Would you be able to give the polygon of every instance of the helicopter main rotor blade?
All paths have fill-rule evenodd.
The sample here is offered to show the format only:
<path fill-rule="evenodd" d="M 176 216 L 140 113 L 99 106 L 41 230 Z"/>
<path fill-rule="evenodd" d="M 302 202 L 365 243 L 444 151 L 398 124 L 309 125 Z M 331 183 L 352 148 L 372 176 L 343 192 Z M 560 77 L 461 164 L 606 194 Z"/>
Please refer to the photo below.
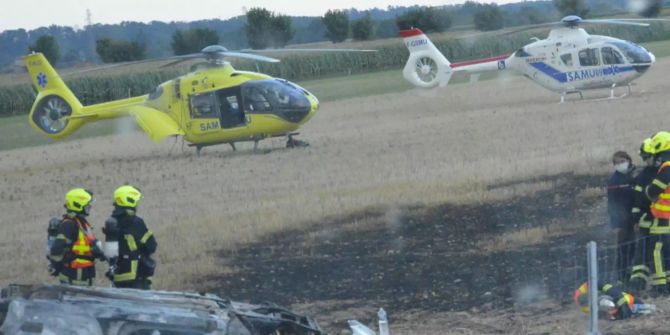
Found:
<path fill-rule="evenodd" d="M 138 64 L 159 62 L 171 60 L 178 60 L 167 64 L 172 65 L 195 58 L 201 57 L 201 54 L 191 54 L 176 56 L 172 56 L 157 58 L 147 59 L 135 61 L 123 62 L 108 64 L 66 73 L 65 72 L 64 76 L 73 76 L 91 72 L 103 71 L 105 70 L 136 65 Z M 160 68 L 168 66 L 167 65 L 163 65 Z"/>
<path fill-rule="evenodd" d="M 197 54 L 192 54 L 177 56 L 171 57 L 167 59 L 174 59 L 174 60 L 168 63 L 161 65 L 160 68 L 163 68 L 176 65 L 180 63 L 199 58 L 203 58 L 203 56 L 199 53 L 195 53 Z"/>
<path fill-rule="evenodd" d="M 242 52 L 230 51 L 226 51 L 221 54 L 225 57 L 230 57 L 241 58 L 259 61 L 267 62 L 272 63 L 277 63 L 281 61 L 278 59 L 273 58 L 254 54 Z"/>
<path fill-rule="evenodd" d="M 621 21 L 641 22 L 666 22 L 670 23 L 670 19 L 658 18 L 614 18 L 608 20 Z"/>
<path fill-rule="evenodd" d="M 238 50 L 239 52 L 248 53 L 295 53 L 293 52 L 301 53 L 305 53 L 314 52 L 318 53 L 321 52 L 325 53 L 334 52 L 378 52 L 378 50 L 366 49 L 340 49 L 318 48 L 288 48 L 284 49 L 263 49 L 259 50 L 253 49 L 246 49 Z"/>
<path fill-rule="evenodd" d="M 535 29 L 551 27 L 575 27 L 584 24 L 594 24 L 617 25 L 621 25 L 643 27 L 647 27 L 651 26 L 647 22 L 666 22 L 670 23 L 670 19 L 660 19 L 656 18 L 650 19 L 643 18 L 601 19 L 582 19 L 578 17 L 571 16 L 565 18 L 558 22 L 545 23 L 525 26 L 502 33 L 501 35 L 508 35 Z"/>
<path fill-rule="evenodd" d="M 641 27 L 648 27 L 649 25 L 648 23 L 644 23 L 627 20 L 609 19 L 585 19 L 580 22 L 580 24 L 596 24 L 619 25 L 637 26 Z"/>
<path fill-rule="evenodd" d="M 514 34 L 530 30 L 538 29 L 543 28 L 548 28 L 559 27 L 564 26 L 564 24 L 560 22 L 550 22 L 552 23 L 547 23 L 530 25 L 521 27 L 500 33 L 499 35 L 502 36 Z"/>

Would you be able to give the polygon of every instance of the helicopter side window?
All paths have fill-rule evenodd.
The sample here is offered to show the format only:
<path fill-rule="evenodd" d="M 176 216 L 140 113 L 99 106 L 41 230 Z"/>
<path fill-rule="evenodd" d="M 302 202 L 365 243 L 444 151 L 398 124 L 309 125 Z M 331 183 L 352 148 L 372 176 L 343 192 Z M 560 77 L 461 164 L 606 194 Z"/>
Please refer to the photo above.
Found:
<path fill-rule="evenodd" d="M 608 65 L 620 64 L 624 64 L 623 56 L 617 51 L 614 49 L 610 47 L 603 47 L 601 50 L 602 60 L 603 58 L 603 64 Z"/>
<path fill-rule="evenodd" d="M 213 93 L 209 93 L 200 94 L 192 96 L 190 100 L 191 114 L 192 118 L 219 118 L 219 108 L 216 97 Z"/>
<path fill-rule="evenodd" d="M 580 65 L 583 66 L 596 66 L 600 64 L 599 59 L 597 51 L 597 49 L 584 49 L 580 51 L 579 50 L 579 55 Z"/>
<path fill-rule="evenodd" d="M 220 90 L 218 93 L 221 109 L 220 123 L 222 128 L 232 128 L 243 125 L 246 123 L 245 113 L 240 108 L 240 96 L 239 98 L 240 90 L 238 86 L 234 88 Z"/>
<path fill-rule="evenodd" d="M 561 55 L 561 59 L 564 65 L 569 66 L 573 66 L 573 61 L 572 54 L 570 53 L 566 54 Z"/>
<path fill-rule="evenodd" d="M 266 96 L 259 87 L 250 87 L 246 95 L 246 99 L 245 99 L 247 110 L 252 111 L 271 111 L 272 107 Z"/>

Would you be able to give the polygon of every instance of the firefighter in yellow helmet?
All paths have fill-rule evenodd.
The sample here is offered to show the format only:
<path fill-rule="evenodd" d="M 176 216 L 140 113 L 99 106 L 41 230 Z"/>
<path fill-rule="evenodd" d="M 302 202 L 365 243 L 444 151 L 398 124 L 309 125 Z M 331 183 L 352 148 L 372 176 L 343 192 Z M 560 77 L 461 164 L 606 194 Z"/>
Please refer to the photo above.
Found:
<path fill-rule="evenodd" d="M 61 283 L 82 286 L 91 286 L 95 277 L 95 258 L 104 259 L 104 255 L 100 247 L 101 243 L 94 236 L 91 225 L 87 221 L 87 217 L 90 213 L 91 205 L 94 201 L 92 192 L 82 188 L 75 188 L 66 193 L 65 201 L 66 214 L 60 219 L 50 225 L 56 235 L 50 250 L 48 257 L 50 261 L 49 272 L 52 276 L 57 276 Z"/>
<path fill-rule="evenodd" d="M 598 298 L 600 317 L 612 320 L 619 320 L 629 318 L 635 314 L 644 312 L 636 308 L 639 306 L 645 306 L 642 301 L 633 297 L 633 295 L 623 291 L 614 285 L 602 283 L 598 283 Z M 573 299 L 583 313 L 589 313 L 588 294 L 588 283 L 585 282 L 578 288 L 574 291 Z"/>
<path fill-rule="evenodd" d="M 631 288 L 636 291 L 640 291 L 645 289 L 650 281 L 651 269 L 653 269 L 653 244 L 650 238 L 649 231 L 653 220 L 653 216 L 651 212 L 651 203 L 645 193 L 645 189 L 655 177 L 660 164 L 654 158 L 654 152 L 652 149 L 652 142 L 651 138 L 646 138 L 641 145 L 639 153 L 644 163 L 644 166 L 634 180 L 633 191 L 633 206 L 632 211 L 633 223 L 639 227 L 635 253 L 631 276 L 629 282 Z"/>
<path fill-rule="evenodd" d="M 124 288 L 150 289 L 151 281 L 155 268 L 155 261 L 150 257 L 157 250 L 157 243 L 151 231 L 148 230 L 143 220 L 136 215 L 138 205 L 143 196 L 137 186 L 125 185 L 118 188 L 114 193 L 114 208 L 110 218 L 106 222 L 103 231 L 106 236 L 105 252 L 110 261 L 110 269 L 106 275 L 113 283 L 115 287 Z"/>
<path fill-rule="evenodd" d="M 668 293 L 668 268 L 670 264 L 670 155 L 670 133 L 666 132 L 659 132 L 652 137 L 651 142 L 651 147 L 654 153 L 656 160 L 661 163 L 659 168 L 653 179 L 645 189 L 645 194 L 651 202 L 650 210 L 653 218 L 649 231 L 653 258 L 654 272 L 652 276 L 652 286 L 656 293 Z"/>

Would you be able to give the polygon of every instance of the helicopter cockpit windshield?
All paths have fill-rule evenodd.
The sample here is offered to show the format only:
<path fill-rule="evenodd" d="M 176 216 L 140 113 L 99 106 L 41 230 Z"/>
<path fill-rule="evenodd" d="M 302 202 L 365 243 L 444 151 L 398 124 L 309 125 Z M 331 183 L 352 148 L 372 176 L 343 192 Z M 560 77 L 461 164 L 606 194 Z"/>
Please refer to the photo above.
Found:
<path fill-rule="evenodd" d="M 631 42 L 612 42 L 612 44 L 621 50 L 624 55 L 630 64 L 637 64 L 646 65 L 652 63 L 652 58 L 648 51 L 641 47 Z"/>
<path fill-rule="evenodd" d="M 296 85 L 290 82 L 279 79 L 272 79 L 268 80 L 248 81 L 241 86 L 242 90 L 243 105 L 246 113 L 272 113 L 292 122 L 298 122 L 304 118 L 309 112 L 311 108 L 310 101 L 305 97 L 306 92 Z"/>
<path fill-rule="evenodd" d="M 272 79 L 268 80 L 254 80 L 246 82 L 242 85 L 194 95 L 190 97 L 191 117 L 195 119 L 212 118 L 219 118 L 221 128 L 232 128 L 246 125 L 246 114 L 273 114 L 291 122 L 299 122 L 305 118 L 311 109 L 311 104 L 306 96 L 307 92 L 295 84 L 281 79 Z"/>

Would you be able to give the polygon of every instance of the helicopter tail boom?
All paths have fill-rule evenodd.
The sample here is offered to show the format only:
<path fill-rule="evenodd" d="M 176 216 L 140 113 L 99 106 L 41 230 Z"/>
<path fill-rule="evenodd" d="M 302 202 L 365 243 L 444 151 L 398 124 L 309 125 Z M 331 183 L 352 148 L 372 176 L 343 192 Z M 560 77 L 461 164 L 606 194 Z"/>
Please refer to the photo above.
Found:
<path fill-rule="evenodd" d="M 403 74 L 404 78 L 414 85 L 423 88 L 432 88 L 438 86 L 443 87 L 447 85 L 453 73 L 451 64 L 420 29 L 414 28 L 415 29 L 404 30 L 399 33 L 403 38 L 406 46 L 410 52 L 410 56 L 403 70 Z"/>

